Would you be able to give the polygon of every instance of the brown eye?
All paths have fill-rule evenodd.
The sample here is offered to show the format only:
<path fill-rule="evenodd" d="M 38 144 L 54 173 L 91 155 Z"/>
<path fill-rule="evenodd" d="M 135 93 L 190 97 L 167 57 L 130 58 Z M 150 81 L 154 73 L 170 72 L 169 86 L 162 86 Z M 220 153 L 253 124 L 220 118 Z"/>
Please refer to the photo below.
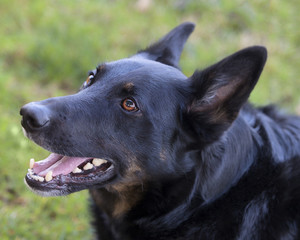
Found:
<path fill-rule="evenodd" d="M 134 100 L 130 98 L 127 98 L 123 100 L 121 104 L 122 108 L 127 111 L 134 112 L 132 111 L 137 111 L 138 109 Z"/>
<path fill-rule="evenodd" d="M 94 77 L 93 75 L 89 75 L 85 82 L 84 81 L 84 85 L 82 86 L 87 87 L 91 84 Z"/>

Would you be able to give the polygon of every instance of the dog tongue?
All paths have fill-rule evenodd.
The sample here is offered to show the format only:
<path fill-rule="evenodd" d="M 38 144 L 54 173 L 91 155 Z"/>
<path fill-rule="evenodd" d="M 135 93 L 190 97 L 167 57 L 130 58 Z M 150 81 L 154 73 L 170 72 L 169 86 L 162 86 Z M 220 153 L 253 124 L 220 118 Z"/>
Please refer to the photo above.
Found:
<path fill-rule="evenodd" d="M 71 157 L 61 155 L 53 153 L 52 153 L 45 159 L 34 163 L 33 169 L 34 173 L 35 173 L 40 176 L 44 176 L 50 171 L 52 171 L 52 176 L 56 176 L 61 174 L 65 175 L 70 173 L 71 172 L 78 166 L 82 163 L 91 158 Z"/>

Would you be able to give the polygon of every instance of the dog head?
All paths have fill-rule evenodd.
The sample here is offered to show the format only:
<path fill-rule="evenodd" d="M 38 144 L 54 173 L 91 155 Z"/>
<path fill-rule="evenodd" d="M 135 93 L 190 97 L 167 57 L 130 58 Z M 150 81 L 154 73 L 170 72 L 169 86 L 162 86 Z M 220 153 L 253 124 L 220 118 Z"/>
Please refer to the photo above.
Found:
<path fill-rule="evenodd" d="M 21 111 L 23 127 L 26 137 L 53 153 L 43 161 L 33 162 L 25 178 L 26 184 L 36 193 L 47 196 L 62 195 L 85 189 L 134 184 L 142 184 L 153 179 L 158 180 L 188 173 L 196 164 L 192 155 L 194 150 L 200 150 L 219 139 L 222 134 L 228 129 L 237 116 L 240 109 L 247 100 L 259 77 L 266 59 L 266 48 L 256 46 L 242 50 L 201 71 L 196 71 L 189 79 L 179 70 L 178 63 L 185 42 L 195 27 L 192 23 L 184 23 L 174 29 L 159 41 L 131 57 L 112 62 L 101 64 L 89 74 L 78 93 L 72 95 L 47 99 L 43 101 L 30 103 L 22 107 Z"/>

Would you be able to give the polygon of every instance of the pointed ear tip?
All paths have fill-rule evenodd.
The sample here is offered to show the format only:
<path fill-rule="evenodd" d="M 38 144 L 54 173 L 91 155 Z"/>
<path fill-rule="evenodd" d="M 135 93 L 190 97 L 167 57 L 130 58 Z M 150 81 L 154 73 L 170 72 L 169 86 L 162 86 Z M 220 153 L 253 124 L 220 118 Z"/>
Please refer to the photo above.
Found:
<path fill-rule="evenodd" d="M 263 61 L 266 61 L 268 54 L 266 47 L 257 45 L 258 46 L 253 46 L 248 48 L 248 50 L 252 51 L 253 52 L 260 57 L 261 57 Z"/>
<path fill-rule="evenodd" d="M 267 55 L 267 50 L 265 46 L 261 46 L 257 45 L 259 46 L 254 46 L 254 48 L 256 48 L 258 52 L 262 53 L 260 54 L 266 57 Z"/>
<path fill-rule="evenodd" d="M 190 33 L 194 31 L 196 25 L 194 24 L 196 23 L 190 22 L 186 22 L 182 23 L 181 25 L 178 25 L 184 28 L 185 28 L 186 31 Z"/>

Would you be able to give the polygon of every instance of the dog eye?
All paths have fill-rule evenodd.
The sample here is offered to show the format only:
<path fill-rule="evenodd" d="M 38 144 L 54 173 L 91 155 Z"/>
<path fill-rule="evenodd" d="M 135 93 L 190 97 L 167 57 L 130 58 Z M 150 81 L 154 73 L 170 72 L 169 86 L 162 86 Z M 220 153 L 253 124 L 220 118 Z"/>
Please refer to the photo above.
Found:
<path fill-rule="evenodd" d="M 124 110 L 131 112 L 137 111 L 139 110 L 134 100 L 130 98 L 127 98 L 123 100 L 122 101 L 121 105 Z"/>
<path fill-rule="evenodd" d="M 85 88 L 91 85 L 92 82 L 94 78 L 94 75 L 91 74 L 91 76 L 90 74 L 84 83 L 83 86 Z"/>

